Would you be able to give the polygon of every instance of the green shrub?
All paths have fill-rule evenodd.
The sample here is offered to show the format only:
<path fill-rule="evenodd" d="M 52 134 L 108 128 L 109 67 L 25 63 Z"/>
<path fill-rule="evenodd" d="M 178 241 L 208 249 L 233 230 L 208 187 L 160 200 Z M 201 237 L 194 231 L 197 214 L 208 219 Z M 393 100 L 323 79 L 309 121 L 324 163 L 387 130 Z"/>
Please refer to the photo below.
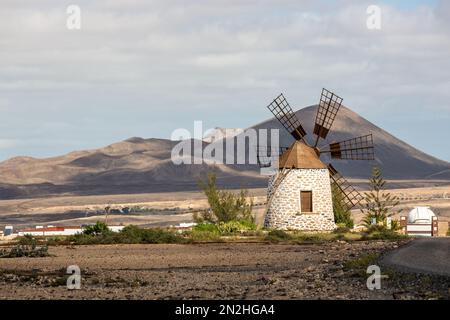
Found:
<path fill-rule="evenodd" d="M 209 173 L 205 182 L 200 180 L 199 185 L 204 192 L 208 200 L 209 208 L 210 209 L 194 214 L 194 220 L 199 223 L 204 222 L 216 223 L 219 222 L 226 222 L 240 220 L 244 220 L 253 221 L 252 211 L 253 205 L 253 200 L 247 201 L 248 194 L 248 190 L 242 190 L 237 194 L 233 192 L 217 189 L 216 180 L 216 175 L 213 173 Z"/>
<path fill-rule="evenodd" d="M 348 271 L 350 270 L 355 272 L 359 272 L 360 273 L 365 274 L 368 266 L 372 265 L 377 263 L 377 261 L 379 258 L 379 253 L 368 253 L 370 254 L 365 254 L 358 257 L 352 260 L 350 260 L 344 263 L 344 269 Z"/>
<path fill-rule="evenodd" d="M 144 238 L 146 233 L 145 229 L 140 228 L 134 225 L 129 225 L 124 228 L 121 231 L 119 236 L 122 243 L 140 243 L 142 242 Z"/>
<path fill-rule="evenodd" d="M 235 221 L 223 222 L 219 222 L 217 226 L 218 229 L 221 234 L 232 234 L 244 231 L 256 230 L 256 226 L 253 222 L 244 220 L 242 221 Z"/>
<path fill-rule="evenodd" d="M 349 228 L 353 228 L 354 224 L 351 214 L 351 212 L 347 205 L 345 205 L 345 196 L 339 186 L 334 183 L 331 186 L 332 193 L 332 197 L 333 209 L 335 223 L 339 225 L 339 224 Z"/>
<path fill-rule="evenodd" d="M 216 224 L 208 223 L 200 223 L 196 225 L 193 228 L 194 231 L 203 232 L 213 232 L 218 233 L 220 232 Z"/>
<path fill-rule="evenodd" d="M 80 245 L 97 244 L 118 244 L 151 243 L 184 243 L 188 241 L 182 236 L 173 232 L 158 228 L 152 229 L 144 229 L 133 225 L 128 225 L 121 232 L 117 233 L 112 232 L 88 234 L 83 233 L 68 237 L 66 240 L 71 243 Z"/>
<path fill-rule="evenodd" d="M 193 230 L 189 233 L 188 234 L 189 238 L 193 241 L 220 241 L 220 232 L 216 224 L 208 223 L 200 223 L 193 227 Z"/>
<path fill-rule="evenodd" d="M 339 239 L 343 239 L 345 237 L 341 234 L 327 233 L 320 233 L 300 232 L 296 232 L 291 235 L 292 239 L 297 241 L 304 242 L 309 242 L 320 243 Z"/>
<path fill-rule="evenodd" d="M 363 235 L 363 239 L 366 240 L 397 240 L 401 239 L 408 238 L 408 236 L 399 234 L 393 230 L 392 229 L 388 229 L 383 225 L 371 225 Z"/>
<path fill-rule="evenodd" d="M 77 235 L 67 236 L 66 241 L 72 244 L 79 245 L 85 245 L 104 244 L 110 244 L 114 243 L 112 237 L 104 235 L 95 235 L 79 234 L 75 234 Z"/>
<path fill-rule="evenodd" d="M 401 230 L 402 228 L 400 224 L 400 221 L 398 220 L 392 220 L 391 223 L 391 230 L 396 231 Z"/>
<path fill-rule="evenodd" d="M 366 233 L 371 234 L 377 232 L 384 232 L 389 230 L 383 225 L 375 224 L 377 225 L 369 225 L 367 228 Z"/>
<path fill-rule="evenodd" d="M 133 239 L 137 235 L 141 237 L 140 243 L 181 243 L 186 242 L 184 238 L 172 232 L 161 229 L 141 229 L 137 227 L 133 226 L 127 226 L 130 228 L 124 228 L 120 235 L 125 237 L 127 239 Z M 131 237 L 127 236 L 131 233 Z M 136 230 L 140 230 L 137 233 Z"/>
<path fill-rule="evenodd" d="M 109 234 L 112 232 L 108 227 L 106 223 L 99 221 L 97 221 L 96 224 L 92 225 L 86 226 L 83 231 L 83 234 L 88 235 L 104 235 Z"/>
<path fill-rule="evenodd" d="M 283 241 L 290 241 L 309 242 L 313 242 L 317 243 L 334 240 L 339 239 L 341 235 L 330 233 L 318 233 L 298 232 L 300 231 L 288 233 L 284 231 L 280 230 L 273 230 L 269 232 L 266 238 L 267 240 L 272 241 L 278 242 Z"/>
<path fill-rule="evenodd" d="M 18 243 L 19 245 L 26 246 L 36 246 L 38 241 L 37 240 L 36 238 L 29 234 L 25 234 L 24 236 L 19 238 Z"/>
<path fill-rule="evenodd" d="M 48 246 L 44 245 L 45 246 L 37 246 L 37 239 L 29 235 L 20 238 L 18 244 L 10 249 L 0 249 L 0 258 L 6 258 L 29 257 L 45 257 L 49 256 L 48 250 Z"/>
<path fill-rule="evenodd" d="M 334 233 L 341 234 L 350 232 L 350 228 L 346 225 L 342 223 L 338 224 L 337 223 L 337 228 L 334 230 L 333 231 Z"/>
<path fill-rule="evenodd" d="M 272 230 L 267 234 L 266 239 L 267 240 L 272 242 L 276 242 L 290 240 L 292 239 L 291 235 L 284 231 L 280 230 Z"/>
<path fill-rule="evenodd" d="M 52 237 L 47 237 L 45 240 L 46 245 L 50 246 L 52 245 L 65 244 L 69 244 L 66 237 L 64 236 L 56 236 Z"/>
<path fill-rule="evenodd" d="M 258 228 L 254 221 L 255 220 L 240 220 L 239 222 L 242 227 L 241 230 L 249 231 L 252 230 L 257 230 Z"/>
<path fill-rule="evenodd" d="M 349 232 L 343 233 L 335 233 L 323 232 L 317 233 L 296 231 L 287 233 L 287 232 L 280 230 L 273 230 L 268 233 L 265 239 L 269 241 L 275 242 L 290 241 L 298 242 L 315 243 L 320 243 L 338 240 L 355 241 L 362 239 L 360 233 L 353 233 Z"/>

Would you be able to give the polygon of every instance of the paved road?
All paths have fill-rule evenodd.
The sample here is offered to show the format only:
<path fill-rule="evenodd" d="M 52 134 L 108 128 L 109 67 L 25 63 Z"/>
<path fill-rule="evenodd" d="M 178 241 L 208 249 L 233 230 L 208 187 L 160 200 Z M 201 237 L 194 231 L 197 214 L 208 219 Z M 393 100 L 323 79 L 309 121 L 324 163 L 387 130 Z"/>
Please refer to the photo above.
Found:
<path fill-rule="evenodd" d="M 383 258 L 381 262 L 384 265 L 395 267 L 401 270 L 425 273 L 429 273 L 450 276 L 450 238 L 421 238 L 412 241 L 407 245 L 392 251 Z"/>

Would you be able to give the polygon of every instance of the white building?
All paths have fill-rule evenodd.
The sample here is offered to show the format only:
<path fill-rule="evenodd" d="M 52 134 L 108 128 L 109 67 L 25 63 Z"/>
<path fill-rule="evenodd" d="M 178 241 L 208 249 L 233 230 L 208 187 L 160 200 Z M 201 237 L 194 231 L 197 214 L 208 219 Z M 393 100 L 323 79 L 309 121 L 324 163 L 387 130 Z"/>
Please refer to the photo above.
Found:
<path fill-rule="evenodd" d="M 428 207 L 417 207 L 415 208 L 409 212 L 407 219 L 408 220 L 408 224 L 431 224 L 434 216 L 435 218 L 436 216 L 432 210 Z"/>
<path fill-rule="evenodd" d="M 34 236 L 68 236 L 82 233 L 83 229 L 79 226 L 42 226 L 37 226 L 34 228 L 30 228 L 19 231 L 18 235 L 21 236 L 29 235 Z"/>
<path fill-rule="evenodd" d="M 7 225 L 9 226 L 5 226 L 3 234 L 4 236 L 8 236 L 13 234 L 13 226 Z"/>
<path fill-rule="evenodd" d="M 428 207 L 416 207 L 409 212 L 407 216 L 400 216 L 400 224 L 406 234 L 416 236 L 438 236 L 438 219 L 432 210 Z"/>
<path fill-rule="evenodd" d="M 81 226 L 37 226 L 34 228 L 30 228 L 19 231 L 18 235 L 21 236 L 27 235 L 36 236 L 68 236 L 72 235 L 81 234 L 84 228 Z M 109 229 L 114 232 L 120 232 L 125 226 L 108 226 Z"/>

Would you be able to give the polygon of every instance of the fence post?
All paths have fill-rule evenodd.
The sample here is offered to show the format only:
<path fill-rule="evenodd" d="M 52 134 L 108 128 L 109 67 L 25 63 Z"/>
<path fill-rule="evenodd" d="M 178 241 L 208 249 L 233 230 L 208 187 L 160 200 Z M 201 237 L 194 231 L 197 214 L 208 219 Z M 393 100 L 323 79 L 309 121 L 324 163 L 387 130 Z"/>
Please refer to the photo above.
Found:
<path fill-rule="evenodd" d="M 432 219 L 432 236 L 438 236 L 438 218 L 435 216 L 433 216 Z"/>
<path fill-rule="evenodd" d="M 400 219 L 400 226 L 402 230 L 403 233 L 406 234 L 407 234 L 407 223 L 406 216 L 401 216 Z"/>

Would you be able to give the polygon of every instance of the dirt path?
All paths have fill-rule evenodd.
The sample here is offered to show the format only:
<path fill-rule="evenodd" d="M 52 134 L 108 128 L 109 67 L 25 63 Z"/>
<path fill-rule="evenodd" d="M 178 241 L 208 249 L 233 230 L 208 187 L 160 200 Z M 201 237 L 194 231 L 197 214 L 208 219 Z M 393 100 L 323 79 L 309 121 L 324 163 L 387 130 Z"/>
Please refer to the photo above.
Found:
<path fill-rule="evenodd" d="M 450 276 L 450 238 L 421 238 L 413 241 L 409 244 L 391 252 L 384 257 L 382 261 L 383 264 L 408 271 L 420 272 Z"/>

